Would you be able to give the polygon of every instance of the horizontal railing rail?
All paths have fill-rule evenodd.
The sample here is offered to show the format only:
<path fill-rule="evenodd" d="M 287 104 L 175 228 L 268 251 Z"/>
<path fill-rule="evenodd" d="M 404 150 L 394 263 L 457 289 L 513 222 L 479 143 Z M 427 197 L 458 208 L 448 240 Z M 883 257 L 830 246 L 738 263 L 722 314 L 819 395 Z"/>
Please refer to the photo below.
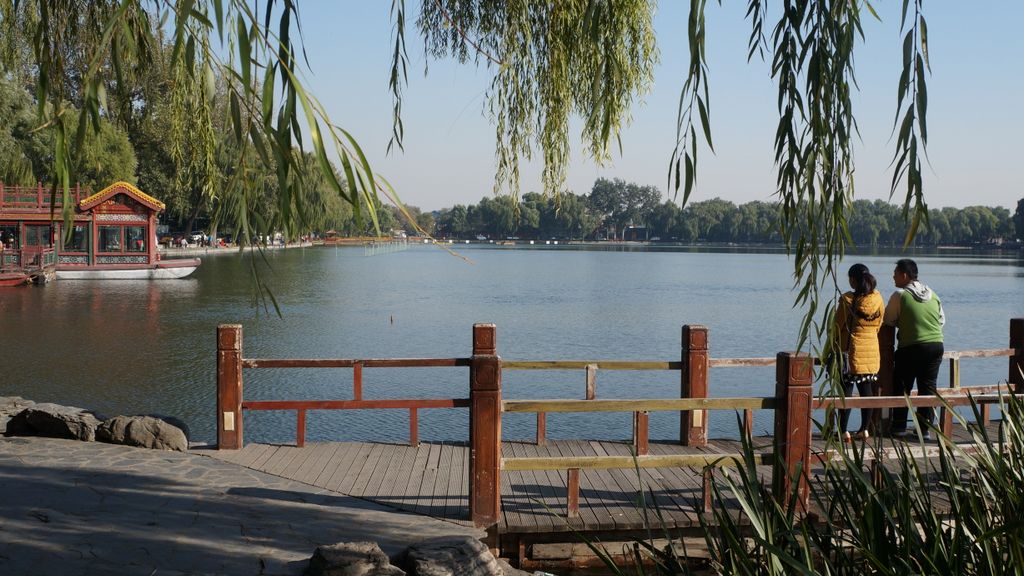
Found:
<path fill-rule="evenodd" d="M 369 409 L 409 409 L 409 445 L 419 446 L 418 409 L 469 408 L 469 398 L 455 398 L 453 399 L 397 399 L 351 400 L 261 401 L 242 401 L 242 409 L 257 411 L 296 410 L 296 446 L 301 447 L 305 445 L 306 415 L 307 410 L 346 410 Z"/>
<path fill-rule="evenodd" d="M 897 396 L 849 397 L 845 398 L 831 397 L 822 397 L 815 400 L 812 404 L 812 409 L 820 409 L 832 407 L 839 408 L 885 408 L 908 407 L 912 408 L 923 407 L 960 406 L 969 405 L 973 402 L 977 404 L 995 404 L 1000 402 L 1006 395 L 986 393 L 979 394 L 942 392 L 934 396 Z"/>
<path fill-rule="evenodd" d="M 679 370 L 683 368 L 684 362 L 677 361 L 638 360 L 634 361 L 612 360 L 557 360 L 545 361 L 503 360 L 502 365 L 503 370 L 573 370 L 586 369 L 589 365 L 604 370 L 629 371 L 664 371 Z M 775 366 L 775 358 L 708 358 L 709 367 L 748 367 Z"/>
<path fill-rule="evenodd" d="M 377 409 L 435 408 L 463 408 L 469 406 L 469 398 L 453 398 L 451 399 L 386 399 L 364 400 L 320 400 L 298 401 L 246 401 L 242 403 L 243 408 L 254 410 L 294 410 L 298 409 L 315 410 Z"/>
<path fill-rule="evenodd" d="M 553 412 L 557 413 L 578 412 L 614 412 L 704 410 L 745 409 L 774 409 L 777 405 L 777 399 L 773 397 L 732 397 L 724 398 L 641 399 L 575 400 L 503 400 L 503 409 L 507 412 Z"/>
<path fill-rule="evenodd" d="M 685 467 L 703 468 L 708 467 L 735 467 L 744 464 L 744 455 L 738 454 L 693 454 L 669 455 L 623 456 L 523 457 L 519 457 L 502 460 L 502 470 L 514 471 L 567 470 L 576 469 L 631 469 L 635 467 L 644 468 Z M 757 465 L 770 465 L 775 461 L 773 453 L 756 453 L 753 460 Z"/>
<path fill-rule="evenodd" d="M 241 360 L 244 368 L 354 368 L 358 366 L 365 368 L 404 368 L 427 367 L 469 367 L 471 358 L 417 358 L 375 359 L 272 359 L 254 358 Z"/>

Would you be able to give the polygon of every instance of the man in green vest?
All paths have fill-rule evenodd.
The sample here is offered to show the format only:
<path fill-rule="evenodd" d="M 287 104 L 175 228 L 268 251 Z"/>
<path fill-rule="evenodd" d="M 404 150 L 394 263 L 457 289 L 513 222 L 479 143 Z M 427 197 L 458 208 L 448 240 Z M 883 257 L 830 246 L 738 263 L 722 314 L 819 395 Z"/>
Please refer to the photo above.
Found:
<path fill-rule="evenodd" d="M 887 303 L 884 319 L 885 325 L 897 326 L 897 345 L 893 386 L 895 393 L 910 395 L 916 379 L 919 396 L 934 396 L 936 392 L 937 377 L 944 351 L 942 330 L 945 318 L 940 299 L 930 288 L 919 281 L 917 264 L 912 259 L 902 259 L 897 261 L 893 276 L 897 288 Z M 891 436 L 899 438 L 907 435 L 908 408 L 901 407 L 892 409 Z M 921 407 L 917 409 L 918 422 L 922 429 L 925 441 L 931 439 L 929 427 L 934 421 L 934 407 Z"/>

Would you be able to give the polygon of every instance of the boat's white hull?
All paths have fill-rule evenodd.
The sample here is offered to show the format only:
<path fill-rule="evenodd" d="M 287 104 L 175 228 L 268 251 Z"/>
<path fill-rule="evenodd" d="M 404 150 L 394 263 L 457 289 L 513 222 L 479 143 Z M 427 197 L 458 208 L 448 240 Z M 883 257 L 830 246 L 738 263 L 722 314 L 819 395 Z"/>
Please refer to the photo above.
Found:
<path fill-rule="evenodd" d="M 162 261 L 155 265 L 142 268 L 95 268 L 77 269 L 71 268 L 57 269 L 56 274 L 56 279 L 85 280 L 154 280 L 177 279 L 186 277 L 194 272 L 201 262 L 199 259 L 183 259 L 179 262 L 174 260 Z"/>

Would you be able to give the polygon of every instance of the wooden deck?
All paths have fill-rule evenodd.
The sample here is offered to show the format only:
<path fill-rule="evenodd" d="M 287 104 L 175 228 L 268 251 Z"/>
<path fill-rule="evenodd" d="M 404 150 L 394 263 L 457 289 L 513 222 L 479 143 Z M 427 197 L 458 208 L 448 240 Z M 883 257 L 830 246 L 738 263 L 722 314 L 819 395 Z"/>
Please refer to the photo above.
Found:
<path fill-rule="evenodd" d="M 353 442 L 307 443 L 302 449 L 291 445 L 248 444 L 240 450 L 204 451 L 206 455 L 260 471 L 411 512 L 470 526 L 468 503 L 468 447 L 463 443 L 423 443 L 418 447 L 392 444 Z M 654 498 L 663 520 L 651 520 L 681 533 L 699 531 L 702 491 L 702 471 L 694 468 L 652 468 L 640 470 L 640 483 L 635 469 L 580 470 L 579 517 L 571 519 L 566 518 L 567 471 L 503 471 L 501 482 L 502 519 L 495 528 L 498 535 L 519 534 L 534 540 L 564 540 L 570 530 L 628 536 L 647 527 L 641 511 L 639 486 L 643 485 L 649 511 Z M 631 446 L 625 442 L 558 440 L 539 446 L 525 442 L 503 442 L 503 458 L 542 456 L 630 456 Z M 739 440 L 711 440 L 706 447 L 690 448 L 667 442 L 650 442 L 651 455 L 740 453 Z M 756 437 L 754 445 L 771 451 L 771 437 Z M 922 455 L 936 449 L 934 441 L 915 454 Z M 968 442 L 965 432 L 956 431 L 954 441 Z M 764 466 L 762 478 L 771 479 L 770 466 Z M 824 447 L 818 438 L 812 452 L 819 453 Z M 992 422 L 989 427 L 994 435 L 999 422 Z"/>

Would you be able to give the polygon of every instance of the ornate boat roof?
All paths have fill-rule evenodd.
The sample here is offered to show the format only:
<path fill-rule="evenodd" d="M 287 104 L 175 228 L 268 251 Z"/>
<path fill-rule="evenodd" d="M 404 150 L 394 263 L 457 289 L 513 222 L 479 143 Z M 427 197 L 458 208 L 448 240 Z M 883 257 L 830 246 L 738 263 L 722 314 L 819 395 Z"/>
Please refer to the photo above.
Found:
<path fill-rule="evenodd" d="M 83 199 L 79 203 L 79 209 L 84 211 L 92 208 L 119 193 L 124 193 L 150 208 L 156 211 L 162 211 L 166 208 L 164 203 L 146 194 L 131 184 L 121 181 L 119 181 L 88 197 Z"/>

